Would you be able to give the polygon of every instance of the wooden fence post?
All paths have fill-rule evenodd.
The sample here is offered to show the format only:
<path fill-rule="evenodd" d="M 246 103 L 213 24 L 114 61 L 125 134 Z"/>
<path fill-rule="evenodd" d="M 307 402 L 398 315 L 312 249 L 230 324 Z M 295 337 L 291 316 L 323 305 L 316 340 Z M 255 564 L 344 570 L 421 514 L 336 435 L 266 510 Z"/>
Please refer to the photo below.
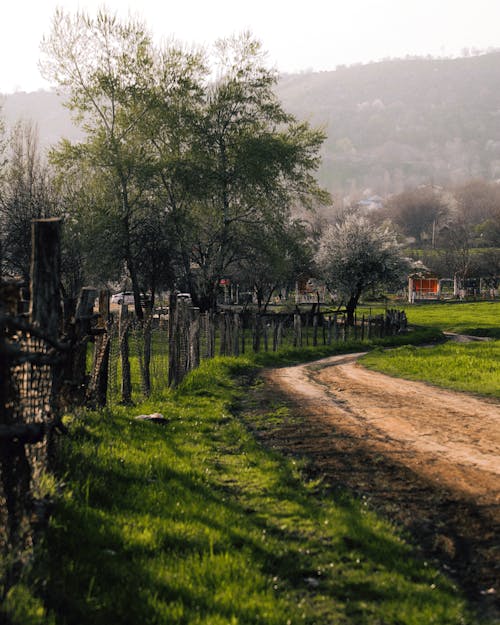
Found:
<path fill-rule="evenodd" d="M 261 326 L 261 317 L 259 313 L 255 313 L 253 316 L 254 325 L 253 323 L 253 351 L 257 354 L 260 350 Z"/>
<path fill-rule="evenodd" d="M 20 442 L 0 440 L 0 496 L 4 503 L 0 508 L 0 554 L 2 561 L 7 563 L 9 557 L 14 564 L 26 546 L 23 534 L 23 520 L 26 516 L 26 508 L 31 478 L 31 470 L 23 444 Z M 19 422 L 19 412 L 20 389 L 12 370 L 13 361 L 9 355 L 9 344 L 7 340 L 3 321 L 0 316 L 0 427 L 11 428 Z M 0 283 L 0 314 L 17 315 L 17 304 L 9 285 Z M 0 572 L 0 583 L 6 590 L 16 581 L 12 564 Z"/>
<path fill-rule="evenodd" d="M 234 327 L 233 336 L 233 356 L 239 356 L 240 350 L 239 337 L 240 339 L 240 326 L 241 326 L 239 313 L 235 312 L 233 316 L 233 329 Z"/>
<path fill-rule="evenodd" d="M 110 292 L 106 289 L 102 289 L 99 293 L 99 300 L 98 317 L 96 329 L 99 334 L 95 337 L 93 364 L 92 371 L 87 391 L 87 400 L 90 405 L 97 407 L 102 407 L 106 405 L 107 398 L 108 378 L 108 373 L 110 346 L 109 326 L 110 322 Z"/>
<path fill-rule="evenodd" d="M 151 393 L 151 359 L 152 337 L 152 311 L 147 309 L 145 312 L 142 320 L 138 321 L 141 326 L 143 342 L 142 349 L 142 353 L 139 358 L 141 378 L 141 386 L 143 394 L 148 398 Z M 142 346 L 138 345 L 138 350 L 140 350 Z"/>
<path fill-rule="evenodd" d="M 125 404 L 131 404 L 132 400 L 131 372 L 130 365 L 129 340 L 129 327 L 130 323 L 127 304 L 122 303 L 120 306 L 119 315 L 118 337 L 120 358 L 121 362 L 121 401 Z"/>
<path fill-rule="evenodd" d="M 226 355 L 227 329 L 226 324 L 225 313 L 221 312 L 217 318 L 220 331 L 219 353 L 220 357 Z"/>
<path fill-rule="evenodd" d="M 200 365 L 200 309 L 196 307 L 190 307 L 191 317 L 191 322 L 189 334 L 189 370 L 192 370 L 196 368 Z"/>
<path fill-rule="evenodd" d="M 318 313 L 315 311 L 313 314 L 313 346 L 317 346 L 318 338 Z"/>
<path fill-rule="evenodd" d="M 245 334 L 245 317 L 244 315 L 241 319 L 241 354 L 245 354 L 246 343 Z"/>
<path fill-rule="evenodd" d="M 73 382 L 77 396 L 77 403 L 82 403 L 85 395 L 86 373 L 87 347 L 90 336 L 90 324 L 92 317 L 95 297 L 97 293 L 95 289 L 90 287 L 85 287 L 81 290 L 77 305 L 75 315 L 75 345 L 73 361 Z"/>
<path fill-rule="evenodd" d="M 62 306 L 60 285 L 61 281 L 61 218 L 55 218 L 32 220 L 32 247 L 29 318 L 32 325 L 41 329 L 49 339 L 58 339 L 62 329 Z M 49 403 L 49 419 L 57 420 L 59 411 L 60 397 L 59 392 L 62 386 L 62 380 L 64 369 L 63 363 L 51 366 L 51 387 Z M 49 439 L 47 449 L 50 445 Z"/>
<path fill-rule="evenodd" d="M 178 327 L 177 295 L 177 294 L 171 291 L 169 301 L 169 355 L 168 378 L 168 385 L 171 387 L 175 387 L 178 381 L 177 376 L 177 371 L 178 353 L 179 349 L 178 342 L 179 338 Z"/>
<path fill-rule="evenodd" d="M 60 242 L 61 220 L 56 218 L 33 220 L 32 229 L 32 248 L 30 313 L 30 322 L 42 329 L 49 338 L 56 338 L 59 333 L 62 314 L 61 309 L 60 280 L 61 257 L 60 252 Z"/>

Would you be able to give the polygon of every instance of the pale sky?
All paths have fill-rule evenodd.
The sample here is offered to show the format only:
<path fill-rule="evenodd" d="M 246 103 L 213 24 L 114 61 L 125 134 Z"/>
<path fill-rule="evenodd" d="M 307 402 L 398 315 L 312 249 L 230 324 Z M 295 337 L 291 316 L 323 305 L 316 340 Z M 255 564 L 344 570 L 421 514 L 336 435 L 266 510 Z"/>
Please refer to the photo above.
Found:
<path fill-rule="evenodd" d="M 249 30 L 260 40 L 267 51 L 270 65 L 282 72 L 293 72 L 305 70 L 333 70 L 337 65 L 380 60 L 387 57 L 400 58 L 408 55 L 458 56 L 464 48 L 500 48 L 500 0 L 247 0 L 125 0 L 26 0 L 2 0 L 0 6 L 0 93 L 11 93 L 17 90 L 31 91 L 50 87 L 41 77 L 37 67 L 40 40 L 50 32 L 51 19 L 57 5 L 73 13 L 80 9 L 94 14 L 102 5 L 124 17 L 129 13 L 142 18 L 157 39 L 175 38 L 187 44 L 209 45 L 217 39 Z"/>

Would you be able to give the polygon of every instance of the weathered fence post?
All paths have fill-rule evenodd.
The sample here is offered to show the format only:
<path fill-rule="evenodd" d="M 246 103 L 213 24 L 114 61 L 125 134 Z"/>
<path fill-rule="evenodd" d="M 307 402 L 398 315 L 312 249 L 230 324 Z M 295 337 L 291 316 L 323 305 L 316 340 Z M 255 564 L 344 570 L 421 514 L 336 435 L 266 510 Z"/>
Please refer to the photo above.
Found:
<path fill-rule="evenodd" d="M 0 437 L 0 497 L 5 503 L 0 508 L 0 558 L 6 563 L 10 558 L 11 564 L 0 571 L 0 583 L 7 590 L 15 581 L 18 559 L 25 547 L 26 538 L 25 533 L 27 528 L 22 524 L 26 516 L 26 508 L 30 484 L 31 472 L 23 443 Z M 19 422 L 19 386 L 12 373 L 13 362 L 9 356 L 9 342 L 5 339 L 6 333 L 1 316 L 5 314 L 15 315 L 18 307 L 12 299 L 6 297 L 8 286 L 0 283 L 0 428 L 7 430 Z"/>
<path fill-rule="evenodd" d="M 278 350 L 281 346 L 283 339 L 283 321 L 280 317 L 278 324 L 277 335 L 277 348 Z"/>
<path fill-rule="evenodd" d="M 60 329 L 61 318 L 60 271 L 61 264 L 60 245 L 61 220 L 56 218 L 34 220 L 32 227 L 32 246 L 30 316 L 31 323 L 42 329 L 47 336 L 51 338 L 57 337 Z"/>
<path fill-rule="evenodd" d="M 317 346 L 318 338 L 318 314 L 316 310 L 313 314 L 313 346 Z"/>
<path fill-rule="evenodd" d="M 178 343 L 179 339 L 178 326 L 177 295 L 175 292 L 171 292 L 169 300 L 169 355 L 168 378 L 168 385 L 172 387 L 176 386 L 178 381 L 177 367 L 179 347 Z"/>
<path fill-rule="evenodd" d="M 302 346 L 302 333 L 301 318 L 300 313 L 294 313 L 294 331 L 293 346 L 296 347 Z"/>
<path fill-rule="evenodd" d="M 240 350 L 240 345 L 239 341 L 240 337 L 240 327 L 241 325 L 240 320 L 240 316 L 236 311 L 233 316 L 233 356 L 239 356 Z"/>
<path fill-rule="evenodd" d="M 246 343 L 245 330 L 246 323 L 244 314 L 241 320 L 241 354 L 245 354 Z"/>
<path fill-rule="evenodd" d="M 62 377 L 62 363 L 52 355 L 54 344 L 58 342 L 61 326 L 60 270 L 60 219 L 55 219 L 33 220 L 29 321 L 31 328 L 26 331 L 19 326 L 17 299 L 13 290 L 6 285 L 0 285 L 0 497 L 3 504 L 0 513 L 0 547 L 4 564 L 0 569 L 0 585 L 4 594 L 18 578 L 32 543 L 35 521 L 33 513 L 34 491 L 42 471 L 48 467 L 53 428 L 59 423 L 59 403 L 58 392 Z M 23 352 L 35 357 L 30 362 L 22 363 Z M 15 343 L 19 351 L 9 344 L 9 336 Z"/>
<path fill-rule="evenodd" d="M 120 306 L 119 315 L 118 335 L 120 359 L 121 361 L 121 400 L 123 404 L 131 404 L 132 400 L 131 372 L 130 365 L 129 338 L 129 330 L 130 322 L 127 304 L 122 303 Z"/>
<path fill-rule="evenodd" d="M 102 407 L 106 405 L 107 396 L 110 343 L 109 327 L 110 323 L 110 294 L 108 289 L 102 289 L 99 293 L 99 302 L 97 326 L 96 325 L 97 336 L 95 337 L 93 362 L 92 371 L 87 391 L 87 400 L 89 404 L 95 407 Z"/>
<path fill-rule="evenodd" d="M 181 382 L 189 369 L 190 355 L 190 344 L 191 300 L 190 296 L 172 293 L 170 299 L 169 349 L 169 385 L 175 387 Z"/>
<path fill-rule="evenodd" d="M 87 350 L 87 346 L 90 339 L 90 327 L 93 314 L 94 301 L 97 293 L 95 289 L 91 287 L 85 287 L 81 290 L 77 305 L 75 315 L 75 344 L 73 360 L 73 370 L 72 379 L 76 395 L 76 403 L 82 403 L 85 396 L 86 374 Z"/>
<path fill-rule="evenodd" d="M 57 218 L 32 220 L 32 249 L 29 316 L 31 324 L 40 329 L 49 340 L 57 340 L 62 329 L 62 308 L 60 287 L 61 281 L 61 219 Z M 30 415 L 32 421 L 45 421 L 49 418 L 56 422 L 59 416 L 59 393 L 62 383 L 62 375 L 64 370 L 62 363 L 56 366 L 52 365 L 50 373 L 50 396 L 49 405 L 42 410 L 46 413 L 42 415 Z M 45 453 L 47 453 L 51 443 L 49 433 Z M 34 371 L 32 367 L 29 375 Z"/>
<path fill-rule="evenodd" d="M 225 355 L 226 345 L 226 332 L 225 319 L 225 315 L 222 311 L 217 317 L 216 315 L 217 323 L 219 330 L 220 337 L 219 344 L 219 355 L 221 356 Z"/>
<path fill-rule="evenodd" d="M 267 354 L 269 345 L 268 336 L 268 325 L 267 321 L 265 317 L 263 317 L 262 321 L 264 345 L 264 350 Z"/>
<path fill-rule="evenodd" d="M 273 331 L 273 352 L 276 352 L 278 349 L 278 338 L 279 324 L 280 322 L 276 323 L 276 320 L 273 320 L 273 327 L 272 325 Z"/>
<path fill-rule="evenodd" d="M 150 374 L 151 358 L 152 332 L 152 310 L 146 310 L 142 323 L 142 332 L 144 343 L 142 357 L 140 360 L 141 368 L 141 383 L 143 394 L 148 397 L 151 392 L 151 372 Z"/>
<path fill-rule="evenodd" d="M 191 316 L 190 320 L 189 341 L 189 370 L 192 370 L 198 367 L 200 363 L 200 309 L 196 307 L 191 307 L 190 310 Z"/>
<path fill-rule="evenodd" d="M 257 354 L 260 350 L 261 326 L 261 318 L 260 313 L 256 313 L 253 316 L 254 325 L 253 323 L 253 351 Z"/>

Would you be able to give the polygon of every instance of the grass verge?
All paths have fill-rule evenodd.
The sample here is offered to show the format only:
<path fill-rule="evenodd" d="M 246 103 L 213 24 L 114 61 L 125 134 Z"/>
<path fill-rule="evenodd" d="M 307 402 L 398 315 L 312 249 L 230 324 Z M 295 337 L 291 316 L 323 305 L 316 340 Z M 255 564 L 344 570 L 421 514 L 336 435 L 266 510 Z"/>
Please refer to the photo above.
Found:
<path fill-rule="evenodd" d="M 409 306 L 405 308 L 410 323 L 421 326 L 430 327 L 441 330 L 476 336 L 485 336 L 500 339 L 500 301 L 485 301 L 483 302 L 470 302 L 423 304 Z"/>
<path fill-rule="evenodd" d="M 442 387 L 475 393 L 496 398 L 500 397 L 500 390 L 498 382 L 500 378 L 500 340 L 486 343 L 456 343 L 438 344 L 429 349 L 418 349 L 408 345 L 390 351 L 375 350 L 363 357 L 362 362 L 366 367 L 397 377 L 428 382 Z M 407 314 L 410 322 L 431 329 L 500 339 L 500 302 L 486 302 L 420 304 L 406 308 Z"/>
<path fill-rule="evenodd" d="M 500 378 L 500 340 L 485 343 L 479 342 L 461 344 L 453 342 L 437 345 L 427 349 L 417 348 L 413 346 L 404 346 L 394 350 L 371 352 L 362 358 L 361 363 L 367 367 L 397 377 L 428 382 L 443 387 L 492 397 L 500 398 L 499 382 Z"/>
<path fill-rule="evenodd" d="M 30 576 L 45 601 L 47 612 L 35 603 L 27 613 L 26 585 L 14 588 L 6 601 L 11 623 L 73 625 L 145 624 L 192 625 L 314 624 L 375 625 L 477 624 L 455 586 L 434 568 L 416 557 L 400 532 L 345 494 L 326 492 L 319 483 L 308 481 L 301 462 L 264 450 L 230 409 L 245 390 L 244 380 L 255 371 L 256 361 L 242 357 L 208 360 L 185 380 L 178 392 L 164 395 L 153 402 L 130 408 L 118 407 L 99 413 L 87 411 L 71 419 L 69 436 L 62 441 L 57 472 L 66 485 L 54 511 L 45 541 Z M 134 414 L 159 411 L 169 420 L 164 425 L 135 421 Z M 264 419 L 282 418 L 281 410 L 271 406 Z M 288 360 L 308 356 L 289 353 Z"/>

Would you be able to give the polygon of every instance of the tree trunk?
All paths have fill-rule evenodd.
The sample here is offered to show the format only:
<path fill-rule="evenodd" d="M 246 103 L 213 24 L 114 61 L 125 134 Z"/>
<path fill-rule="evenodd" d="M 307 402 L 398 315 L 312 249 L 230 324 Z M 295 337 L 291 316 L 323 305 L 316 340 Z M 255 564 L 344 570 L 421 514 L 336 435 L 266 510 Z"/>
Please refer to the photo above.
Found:
<path fill-rule="evenodd" d="M 354 326 L 355 320 L 355 313 L 358 302 L 359 296 L 352 295 L 348 301 L 346 307 L 347 319 L 346 321 L 348 326 Z"/>

